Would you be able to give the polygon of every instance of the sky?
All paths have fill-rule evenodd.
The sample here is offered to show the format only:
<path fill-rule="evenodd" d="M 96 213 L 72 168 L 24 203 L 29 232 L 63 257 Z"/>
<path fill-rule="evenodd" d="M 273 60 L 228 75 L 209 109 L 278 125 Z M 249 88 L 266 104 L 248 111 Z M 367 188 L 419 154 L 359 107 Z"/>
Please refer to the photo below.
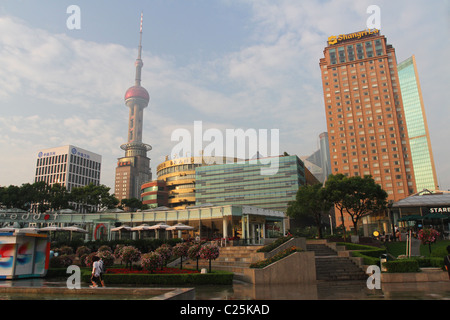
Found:
<path fill-rule="evenodd" d="M 203 129 L 279 129 L 279 151 L 300 156 L 310 155 L 318 149 L 319 134 L 327 130 L 319 61 L 329 36 L 364 30 L 371 14 L 366 11 L 371 4 L 380 7 L 381 32 L 396 49 L 397 61 L 401 62 L 414 54 L 416 58 L 439 184 L 442 190 L 450 190 L 449 99 L 445 97 L 449 89 L 450 65 L 447 60 L 450 55 L 450 0 L 410 0 L 382 1 L 368 0 L 163 0 L 105 1 L 0 0 L 0 7 L 0 162 L 0 186 L 33 183 L 38 150 L 71 144 L 102 155 L 101 183 L 113 189 L 117 159 L 125 155 L 119 146 L 127 141 L 128 110 L 124 102 L 124 94 L 134 83 L 135 69 L 134 65 L 138 50 L 140 16 L 143 11 L 142 85 L 150 94 L 150 104 L 144 111 L 143 141 L 154 148 L 149 154 L 154 179 L 157 165 L 165 160 L 177 143 L 170 140 L 173 131 L 183 128 L 193 132 L 194 121 L 202 121 Z M 68 28 L 67 21 L 72 21 L 74 12 L 66 10 L 73 4 L 79 7 L 79 28 Z"/>

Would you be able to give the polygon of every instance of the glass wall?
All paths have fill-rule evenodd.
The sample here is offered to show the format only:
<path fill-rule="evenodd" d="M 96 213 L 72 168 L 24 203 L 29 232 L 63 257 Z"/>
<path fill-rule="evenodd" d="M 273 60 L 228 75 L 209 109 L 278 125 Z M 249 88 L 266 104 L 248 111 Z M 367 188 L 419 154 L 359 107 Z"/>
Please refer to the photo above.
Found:
<path fill-rule="evenodd" d="M 248 205 L 268 209 L 280 211 L 286 211 L 287 207 L 289 201 L 295 200 L 295 196 L 299 187 L 305 184 L 305 180 L 304 165 L 297 156 L 278 157 L 279 165 L 278 172 L 273 175 L 261 175 L 261 169 L 264 165 L 259 163 L 255 164 L 248 162 L 207 166 L 196 169 L 196 205 L 210 203 L 216 205 L 226 205 L 231 203 L 239 205 Z"/>
<path fill-rule="evenodd" d="M 414 55 L 398 65 L 398 73 L 408 133 L 411 151 L 412 161 L 416 183 L 416 188 L 419 193 L 424 189 L 433 190 L 437 189 L 437 185 L 434 162 L 431 149 L 429 133 L 427 127 L 425 112 L 421 95 L 420 86 L 415 65 Z"/>

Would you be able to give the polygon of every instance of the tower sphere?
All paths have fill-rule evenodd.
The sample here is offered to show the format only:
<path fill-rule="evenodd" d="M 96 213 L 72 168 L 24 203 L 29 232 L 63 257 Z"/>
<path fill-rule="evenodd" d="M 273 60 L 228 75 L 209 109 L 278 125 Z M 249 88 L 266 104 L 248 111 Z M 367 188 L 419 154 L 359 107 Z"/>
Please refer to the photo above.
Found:
<path fill-rule="evenodd" d="M 145 100 L 148 102 L 150 99 L 149 94 L 146 89 L 140 86 L 132 86 L 134 87 L 130 87 L 126 92 L 125 97 L 125 101 L 131 98 L 140 98 Z"/>

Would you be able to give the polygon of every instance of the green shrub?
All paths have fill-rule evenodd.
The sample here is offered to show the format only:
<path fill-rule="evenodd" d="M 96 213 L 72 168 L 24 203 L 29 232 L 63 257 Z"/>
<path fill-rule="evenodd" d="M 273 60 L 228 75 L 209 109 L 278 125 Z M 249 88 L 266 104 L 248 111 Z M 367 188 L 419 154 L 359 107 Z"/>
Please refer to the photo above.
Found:
<path fill-rule="evenodd" d="M 66 268 L 71 265 L 73 264 L 73 258 L 75 257 L 68 255 L 59 255 L 51 258 L 50 259 L 49 263 L 49 267 L 54 268 Z"/>
<path fill-rule="evenodd" d="M 379 248 L 372 246 L 358 244 L 350 243 L 346 243 L 342 242 L 337 244 L 346 246 L 346 250 L 356 250 L 352 252 L 352 257 L 360 257 L 364 259 L 364 265 L 379 265 L 380 261 L 381 254 L 386 254 L 386 249 Z"/>
<path fill-rule="evenodd" d="M 386 267 L 388 273 L 399 273 L 416 272 L 420 272 L 418 260 L 414 259 L 399 259 L 401 260 L 390 261 L 383 263 L 383 266 Z"/>
<path fill-rule="evenodd" d="M 418 258 L 412 258 L 415 259 L 418 263 L 420 268 L 429 267 L 437 268 L 441 268 L 444 269 L 444 262 L 443 258 L 437 257 L 427 257 L 423 258 L 422 257 Z"/>
<path fill-rule="evenodd" d="M 269 252 L 273 250 L 294 237 L 290 236 L 288 237 L 283 237 L 279 238 L 273 242 L 269 244 L 268 244 L 261 248 L 256 251 L 259 252 Z"/>
<path fill-rule="evenodd" d="M 251 264 L 249 268 L 263 268 L 271 264 L 288 256 L 294 253 L 300 251 L 294 246 L 291 247 L 282 251 L 270 258 L 259 261 Z"/>

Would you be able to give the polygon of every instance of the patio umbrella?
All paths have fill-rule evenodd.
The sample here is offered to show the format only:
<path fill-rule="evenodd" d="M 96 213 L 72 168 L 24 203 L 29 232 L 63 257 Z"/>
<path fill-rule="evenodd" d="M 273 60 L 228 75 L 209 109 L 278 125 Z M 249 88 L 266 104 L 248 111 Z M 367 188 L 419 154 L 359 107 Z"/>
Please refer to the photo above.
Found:
<path fill-rule="evenodd" d="M 41 229 L 32 227 L 26 227 L 28 228 L 24 228 L 16 229 L 17 232 L 34 233 L 36 233 Z"/>
<path fill-rule="evenodd" d="M 121 239 L 121 235 L 122 231 L 131 231 L 132 228 L 124 225 L 114 228 L 111 229 L 112 232 L 119 232 L 119 239 Z"/>
<path fill-rule="evenodd" d="M 422 216 L 418 215 L 407 215 L 409 216 L 404 216 L 397 220 L 400 221 L 411 221 L 422 220 L 423 218 Z"/>
<path fill-rule="evenodd" d="M 426 215 L 422 218 L 427 219 L 445 219 L 450 217 L 450 216 L 438 213 L 430 213 Z"/>
<path fill-rule="evenodd" d="M 48 226 L 46 227 L 40 228 L 40 231 L 49 232 L 50 232 L 50 240 L 51 242 L 51 238 L 52 232 L 61 231 L 63 231 L 61 227 L 53 226 Z"/>
<path fill-rule="evenodd" d="M 167 230 L 171 231 L 172 230 L 192 230 L 195 228 L 191 226 L 190 226 L 180 223 L 177 224 L 166 229 Z"/>
<path fill-rule="evenodd" d="M 4 212 L 11 213 L 26 213 L 27 211 L 17 208 L 9 208 L 4 211 Z"/>
<path fill-rule="evenodd" d="M 167 230 L 169 231 L 178 230 L 178 237 L 181 238 L 181 234 L 182 230 L 192 230 L 195 228 L 191 226 L 190 226 L 180 223 L 179 223 L 166 229 Z"/>
<path fill-rule="evenodd" d="M 106 213 L 113 213 L 124 212 L 124 210 L 117 208 L 110 208 L 112 209 L 107 209 L 101 210 L 101 212 Z"/>
<path fill-rule="evenodd" d="M 63 228 L 62 227 L 52 226 L 48 226 L 46 227 L 40 228 L 40 231 L 63 231 Z"/>
<path fill-rule="evenodd" d="M 155 232 L 156 238 L 159 238 L 159 235 L 158 230 L 167 230 L 170 226 L 163 222 L 161 222 L 151 226 L 151 230 L 155 230 Z"/>
<path fill-rule="evenodd" d="M 71 209 L 61 209 L 56 211 L 57 213 L 66 214 L 78 213 L 78 212 Z"/>
<path fill-rule="evenodd" d="M 444 228 L 444 219 L 450 218 L 450 216 L 438 213 L 430 213 L 426 215 L 422 218 L 431 220 L 434 219 L 441 219 L 442 228 Z"/>
<path fill-rule="evenodd" d="M 164 230 L 170 227 L 170 226 L 164 223 L 165 222 L 160 222 L 160 223 L 150 226 L 150 229 L 153 230 Z"/>
<path fill-rule="evenodd" d="M 84 229 L 80 228 L 76 226 L 71 226 L 67 227 L 63 227 L 61 231 L 70 231 L 70 240 L 72 240 L 72 233 L 74 232 L 83 233 L 87 233 L 89 232 Z"/>
<path fill-rule="evenodd" d="M 132 231 L 138 231 L 139 233 L 139 238 L 140 240 L 141 231 L 151 230 L 149 225 L 145 224 L 143 224 L 141 225 L 136 227 L 132 227 L 131 230 Z"/>

